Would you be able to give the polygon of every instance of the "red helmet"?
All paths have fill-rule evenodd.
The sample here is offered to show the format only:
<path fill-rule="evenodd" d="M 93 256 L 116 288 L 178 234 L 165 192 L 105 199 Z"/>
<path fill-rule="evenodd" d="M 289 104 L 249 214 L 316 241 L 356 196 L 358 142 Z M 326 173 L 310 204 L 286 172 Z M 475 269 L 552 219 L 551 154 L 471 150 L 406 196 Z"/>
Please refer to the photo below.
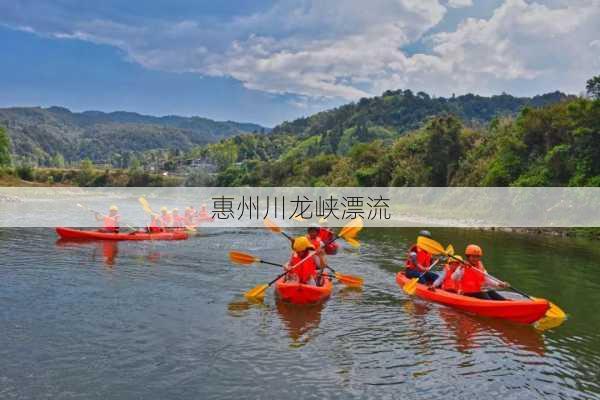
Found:
<path fill-rule="evenodd" d="M 470 256 L 483 256 L 483 252 L 481 248 L 479 246 L 472 244 L 471 244 L 467 246 L 465 250 L 465 255 Z"/>

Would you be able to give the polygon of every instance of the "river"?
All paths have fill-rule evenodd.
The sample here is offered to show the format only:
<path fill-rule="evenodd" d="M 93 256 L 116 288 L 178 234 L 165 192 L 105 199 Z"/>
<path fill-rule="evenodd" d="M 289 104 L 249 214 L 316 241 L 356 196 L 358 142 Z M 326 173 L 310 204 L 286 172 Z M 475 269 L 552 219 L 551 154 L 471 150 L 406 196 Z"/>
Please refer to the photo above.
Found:
<path fill-rule="evenodd" d="M 248 304 L 241 294 L 255 285 L 268 282 L 280 272 L 276 267 L 232 265 L 226 254 L 233 249 L 250 252 L 268 260 L 284 262 L 289 252 L 287 240 L 263 229 L 211 230 L 182 242 L 61 242 L 51 229 L 0 229 L 0 399 L 100 399 L 335 398 L 421 398 L 600 399 L 600 247 L 597 242 L 474 230 L 434 229 L 434 238 L 459 250 L 472 241 L 482 245 L 488 270 L 534 296 L 549 298 L 568 312 L 569 318 L 559 327 L 541 332 L 529 326 L 476 317 L 405 295 L 393 280 L 408 247 L 415 239 L 416 229 L 364 229 L 359 250 L 344 248 L 329 261 L 337 270 L 366 278 L 362 291 L 337 286 L 327 303 L 310 307 L 296 307 L 277 301 L 270 289 L 263 304 Z"/>

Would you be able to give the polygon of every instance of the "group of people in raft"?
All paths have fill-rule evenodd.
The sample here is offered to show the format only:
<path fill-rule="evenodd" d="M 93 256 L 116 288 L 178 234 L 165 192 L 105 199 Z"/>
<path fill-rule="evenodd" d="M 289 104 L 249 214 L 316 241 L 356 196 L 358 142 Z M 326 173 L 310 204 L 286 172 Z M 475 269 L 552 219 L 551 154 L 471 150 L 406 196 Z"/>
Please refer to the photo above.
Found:
<path fill-rule="evenodd" d="M 145 230 L 149 233 L 154 233 L 163 232 L 176 229 L 187 229 L 196 227 L 202 222 L 212 221 L 213 217 L 209 215 L 205 204 L 202 204 L 198 210 L 191 206 L 186 208 L 183 214 L 180 214 L 178 208 L 173 208 L 170 212 L 166 207 L 162 207 L 159 214 L 152 214 L 151 219 Z M 116 205 L 112 205 L 106 215 L 96 214 L 96 220 L 102 222 L 102 227 L 99 231 L 110 233 L 118 233 L 120 228 L 120 219 L 119 210 Z"/>
<path fill-rule="evenodd" d="M 482 262 L 483 252 L 480 246 L 470 243 L 465 250 L 466 263 L 460 255 L 449 257 L 440 274 L 430 270 L 434 262 L 432 255 L 415 244 L 409 250 L 405 267 L 405 275 L 409 278 L 419 278 L 419 283 L 427 285 L 429 290 L 435 291 L 438 287 L 446 291 L 489 300 L 505 300 L 495 289 L 508 288 L 510 284 L 492 278 L 488 275 Z M 432 235 L 428 230 L 421 230 L 418 235 L 431 239 Z"/>

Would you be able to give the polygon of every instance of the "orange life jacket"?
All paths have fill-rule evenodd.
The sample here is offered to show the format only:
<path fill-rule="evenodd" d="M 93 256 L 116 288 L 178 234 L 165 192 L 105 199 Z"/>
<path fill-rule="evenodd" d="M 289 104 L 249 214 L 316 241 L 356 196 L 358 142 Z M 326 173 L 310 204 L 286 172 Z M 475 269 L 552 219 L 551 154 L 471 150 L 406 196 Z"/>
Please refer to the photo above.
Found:
<path fill-rule="evenodd" d="M 173 226 L 176 227 L 180 228 L 184 226 L 184 218 L 179 215 L 172 217 Z"/>
<path fill-rule="evenodd" d="M 117 215 L 111 217 L 111 216 L 108 215 L 104 217 L 103 222 L 103 229 L 106 231 L 112 231 L 117 232 L 119 227 L 119 223 L 118 222 L 119 216 Z"/>
<path fill-rule="evenodd" d="M 149 231 L 150 233 L 154 233 L 161 232 L 162 230 L 162 228 L 160 227 L 158 218 L 153 216 L 151 219 L 151 221 L 149 227 Z"/>
<path fill-rule="evenodd" d="M 457 264 L 451 264 L 453 265 L 446 264 L 444 267 L 444 279 L 441 285 L 441 289 L 448 291 L 457 291 L 459 286 L 456 281 L 452 280 L 452 274 L 455 272 L 459 265 Z"/>
<path fill-rule="evenodd" d="M 474 293 L 481 292 L 483 285 L 485 281 L 485 274 L 484 276 L 485 269 L 482 263 L 478 261 L 478 264 L 474 266 L 464 266 L 463 274 L 462 278 L 459 283 L 459 289 L 464 293 Z"/>
<path fill-rule="evenodd" d="M 314 257 L 310 257 L 304 261 L 290 272 L 290 275 L 295 275 L 300 283 L 306 283 L 312 278 L 316 278 L 317 268 L 316 263 Z M 298 254 L 294 252 L 290 260 L 289 265 L 293 266 L 300 262 L 304 257 L 301 258 Z"/>
<path fill-rule="evenodd" d="M 171 227 L 173 223 L 173 220 L 171 215 L 169 214 L 165 214 L 167 215 L 161 215 L 160 220 L 161 225 L 164 227 Z"/>
<path fill-rule="evenodd" d="M 416 259 L 417 265 L 415 265 L 409 257 L 407 257 L 406 266 L 407 269 L 416 269 L 421 273 L 426 271 L 431 264 L 431 258 L 432 258 L 431 254 L 424 250 L 420 248 L 415 244 L 409 250 L 409 254 L 414 251 L 417 255 Z"/>

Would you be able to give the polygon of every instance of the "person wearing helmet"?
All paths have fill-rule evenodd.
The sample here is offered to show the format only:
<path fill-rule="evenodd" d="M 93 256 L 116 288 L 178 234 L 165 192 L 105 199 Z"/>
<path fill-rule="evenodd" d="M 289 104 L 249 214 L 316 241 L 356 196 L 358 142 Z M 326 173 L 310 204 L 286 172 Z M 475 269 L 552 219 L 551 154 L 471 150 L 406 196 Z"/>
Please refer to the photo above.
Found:
<path fill-rule="evenodd" d="M 324 248 L 325 254 L 329 255 L 333 255 L 337 254 L 338 244 L 334 242 L 335 236 L 334 232 L 326 226 L 320 225 L 318 236 L 321 240 Z M 326 218 L 321 218 L 319 222 L 321 224 L 326 224 L 327 222 Z"/>
<path fill-rule="evenodd" d="M 440 287 L 445 291 L 456 292 L 458 287 L 457 283 L 452 276 L 454 273 L 460 266 L 463 260 L 460 255 L 456 255 L 456 256 L 449 258 L 447 263 L 444 265 L 444 269 L 439 275 L 437 279 L 429 286 L 430 290 L 434 290 Z"/>
<path fill-rule="evenodd" d="M 405 274 L 408 278 L 420 278 L 419 283 L 433 283 L 438 277 L 438 275 L 428 270 L 432 262 L 432 255 L 425 250 L 421 249 L 416 243 L 410 247 L 405 265 L 406 265 Z M 432 237 L 431 233 L 427 230 L 421 230 L 418 236 L 430 238 Z"/>
<path fill-rule="evenodd" d="M 160 224 L 162 228 L 171 228 L 173 225 L 173 221 L 172 217 L 167 208 L 167 207 L 162 206 L 164 207 L 161 207 L 160 212 L 161 213 L 159 218 Z"/>
<path fill-rule="evenodd" d="M 183 216 L 179 215 L 179 211 L 178 208 L 173 208 L 171 214 L 172 224 L 174 228 L 183 228 L 185 224 L 184 225 L 184 220 Z"/>
<path fill-rule="evenodd" d="M 493 289 L 500 288 L 505 288 L 510 285 L 505 282 L 499 282 L 490 278 L 481 260 L 483 253 L 482 249 L 478 245 L 470 244 L 465 249 L 466 262 L 453 273 L 452 278 L 457 284 L 457 289 L 458 293 L 483 299 L 494 300 L 504 300 L 504 298 Z"/>
<path fill-rule="evenodd" d="M 100 230 L 101 232 L 114 233 L 119 233 L 119 221 L 120 217 L 118 213 L 118 208 L 115 204 L 109 207 L 109 211 L 107 215 L 96 214 L 95 216 L 97 221 L 102 221 L 103 226 Z"/>
<path fill-rule="evenodd" d="M 286 280 L 291 281 L 295 281 L 304 284 L 310 284 L 315 285 L 317 278 L 317 261 L 315 255 L 315 247 L 306 236 L 301 236 L 294 239 L 292 245 L 293 254 L 290 260 L 286 265 L 286 269 L 290 271 L 286 276 Z"/>

